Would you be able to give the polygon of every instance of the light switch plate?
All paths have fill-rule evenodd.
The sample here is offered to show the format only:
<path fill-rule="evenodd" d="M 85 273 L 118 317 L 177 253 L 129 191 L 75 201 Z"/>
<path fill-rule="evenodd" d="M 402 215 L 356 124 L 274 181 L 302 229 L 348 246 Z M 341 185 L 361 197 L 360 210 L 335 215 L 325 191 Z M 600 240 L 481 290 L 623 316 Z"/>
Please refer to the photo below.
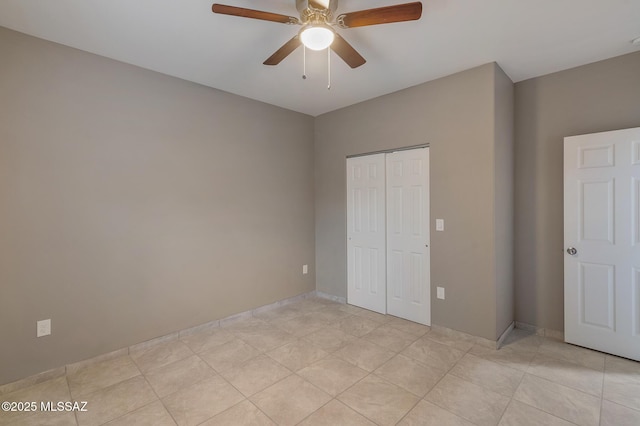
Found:
<path fill-rule="evenodd" d="M 442 287 L 437 287 L 437 298 L 440 299 L 445 299 L 445 289 Z"/>
<path fill-rule="evenodd" d="M 436 231 L 444 231 L 444 219 L 436 219 Z"/>
<path fill-rule="evenodd" d="M 303 274 L 307 274 L 308 272 L 308 265 L 304 264 L 306 265 L 303 265 L 302 272 Z"/>
<path fill-rule="evenodd" d="M 51 319 L 45 319 L 47 320 L 43 320 L 37 321 L 37 337 L 41 337 L 46 336 L 51 334 Z"/>

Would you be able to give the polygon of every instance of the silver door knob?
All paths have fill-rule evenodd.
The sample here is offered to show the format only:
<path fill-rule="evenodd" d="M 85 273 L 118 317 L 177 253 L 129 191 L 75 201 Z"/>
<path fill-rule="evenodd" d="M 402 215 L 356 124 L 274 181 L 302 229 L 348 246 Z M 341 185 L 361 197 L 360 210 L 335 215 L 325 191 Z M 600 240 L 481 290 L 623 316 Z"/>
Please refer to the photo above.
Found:
<path fill-rule="evenodd" d="M 577 249 L 574 248 L 574 247 L 571 247 L 567 248 L 567 253 L 572 256 L 577 254 Z"/>

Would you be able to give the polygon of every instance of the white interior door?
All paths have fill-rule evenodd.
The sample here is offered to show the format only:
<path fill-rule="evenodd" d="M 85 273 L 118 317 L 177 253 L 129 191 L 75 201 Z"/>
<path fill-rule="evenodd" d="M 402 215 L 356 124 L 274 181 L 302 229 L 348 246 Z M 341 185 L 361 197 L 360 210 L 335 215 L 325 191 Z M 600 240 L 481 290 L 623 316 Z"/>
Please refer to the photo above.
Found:
<path fill-rule="evenodd" d="M 430 326 L 430 268 L 429 243 L 430 239 L 429 224 L 429 148 L 422 148 L 386 154 L 387 178 L 387 313 Z"/>
<path fill-rule="evenodd" d="M 386 242 L 385 229 L 385 154 L 375 154 L 366 156 L 351 158 L 347 159 L 347 246 L 348 284 L 347 299 L 348 303 L 381 313 L 386 313 L 386 287 L 385 278 L 386 274 L 385 253 Z"/>
<path fill-rule="evenodd" d="M 565 339 L 568 342 L 640 361 L 640 128 L 594 134 L 569 137 L 564 140 L 564 221 L 565 261 L 564 265 Z"/>

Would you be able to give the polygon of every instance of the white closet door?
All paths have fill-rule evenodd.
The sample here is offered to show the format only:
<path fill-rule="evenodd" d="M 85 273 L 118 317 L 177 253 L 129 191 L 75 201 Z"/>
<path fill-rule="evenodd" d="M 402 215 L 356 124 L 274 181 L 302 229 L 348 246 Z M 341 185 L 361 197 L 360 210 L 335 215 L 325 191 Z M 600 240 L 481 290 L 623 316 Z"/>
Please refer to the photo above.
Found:
<path fill-rule="evenodd" d="M 640 128 L 564 138 L 564 223 L 565 257 L 564 268 L 565 338 L 568 342 L 640 361 Z"/>
<path fill-rule="evenodd" d="M 366 156 L 347 159 L 347 244 L 348 286 L 347 299 L 348 303 L 381 313 L 386 313 L 386 286 L 385 279 L 386 275 L 385 252 L 385 154 L 375 154 Z"/>
<path fill-rule="evenodd" d="M 387 313 L 423 324 L 430 325 L 431 319 L 430 310 L 429 199 L 429 148 L 422 148 L 387 154 L 386 162 L 387 172 Z"/>

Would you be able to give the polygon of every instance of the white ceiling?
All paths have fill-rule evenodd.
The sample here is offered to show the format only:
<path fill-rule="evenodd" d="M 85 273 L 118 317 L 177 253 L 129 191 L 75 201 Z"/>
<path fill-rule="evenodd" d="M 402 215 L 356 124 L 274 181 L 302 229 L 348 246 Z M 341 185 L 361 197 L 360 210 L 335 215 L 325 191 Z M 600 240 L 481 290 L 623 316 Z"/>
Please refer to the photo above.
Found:
<path fill-rule="evenodd" d="M 307 80 L 302 79 L 302 48 L 297 50 L 276 67 L 265 66 L 261 63 L 298 31 L 300 27 L 211 13 L 211 0 L 0 0 L 0 25 L 41 38 L 314 116 L 368 99 L 493 61 L 497 62 L 514 82 L 639 50 L 640 46 L 631 44 L 631 40 L 640 36 L 640 0 L 423 0 L 423 15 L 419 21 L 338 30 L 343 37 L 367 59 L 367 64 L 352 70 L 333 53 L 331 57 L 331 89 L 327 90 L 327 52 L 307 52 Z M 296 16 L 295 0 L 215 0 L 220 3 Z M 340 0 L 338 13 L 410 2 L 414 0 Z"/>

